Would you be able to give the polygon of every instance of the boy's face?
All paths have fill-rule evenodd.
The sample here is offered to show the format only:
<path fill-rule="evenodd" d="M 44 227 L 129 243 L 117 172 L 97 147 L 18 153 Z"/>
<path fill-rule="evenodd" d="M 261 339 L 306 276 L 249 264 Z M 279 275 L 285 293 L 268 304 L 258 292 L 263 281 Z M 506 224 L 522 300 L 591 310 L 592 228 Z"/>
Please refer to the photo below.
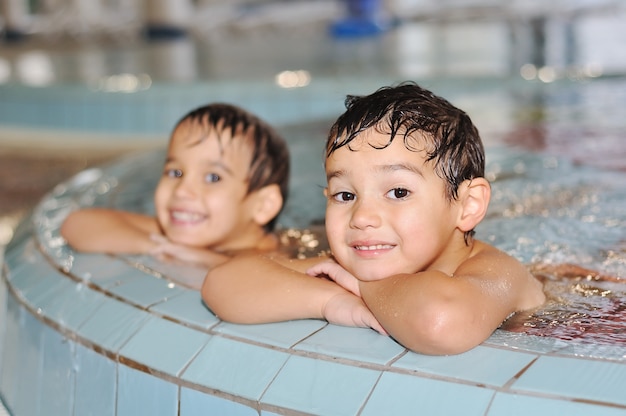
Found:
<path fill-rule="evenodd" d="M 223 132 L 221 140 L 213 130 L 207 137 L 199 127 L 187 122 L 178 127 L 174 132 L 169 146 L 163 173 L 155 192 L 155 208 L 158 221 L 165 235 L 174 243 L 222 251 L 247 248 L 250 237 L 258 238 L 259 226 L 253 219 L 252 213 L 255 193 L 247 194 L 248 185 L 247 180 L 252 150 L 245 140 L 238 139 L 232 142 L 229 133 Z"/>
<path fill-rule="evenodd" d="M 414 273 L 432 268 L 446 271 L 455 255 L 449 244 L 454 235 L 459 211 L 456 201 L 449 202 L 445 197 L 445 182 L 435 174 L 432 164 L 424 161 L 424 152 L 407 150 L 401 136 L 396 137 L 391 145 L 383 149 L 373 149 L 369 143 L 380 146 L 388 141 L 388 136 L 369 129 L 351 143 L 352 150 L 345 146 L 335 151 L 326 161 L 326 172 L 328 181 L 327 196 L 326 225 L 330 247 L 337 261 L 359 279 L 368 281 L 377 280 L 399 273 Z"/>

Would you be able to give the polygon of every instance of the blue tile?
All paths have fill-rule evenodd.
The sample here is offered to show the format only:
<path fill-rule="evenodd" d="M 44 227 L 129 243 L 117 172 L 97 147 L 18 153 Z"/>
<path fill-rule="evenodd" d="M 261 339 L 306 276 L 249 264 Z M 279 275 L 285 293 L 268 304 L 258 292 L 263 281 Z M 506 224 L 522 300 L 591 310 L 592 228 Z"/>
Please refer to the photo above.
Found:
<path fill-rule="evenodd" d="M 213 329 L 216 332 L 244 338 L 258 342 L 283 348 L 289 348 L 300 341 L 326 325 L 326 321 L 316 320 L 299 320 L 293 321 L 254 325 L 240 325 L 223 322 L 218 326 Z"/>
<path fill-rule="evenodd" d="M 47 270 L 43 269 L 39 271 L 41 273 L 37 275 L 38 280 L 30 280 L 28 287 L 23 286 L 21 290 L 21 295 L 24 299 L 24 302 L 33 309 L 37 310 L 41 309 L 42 302 L 48 303 L 56 298 L 61 292 L 73 290 L 74 284 L 72 281 L 52 268 L 48 268 Z"/>
<path fill-rule="evenodd" d="M 410 352 L 395 362 L 393 366 L 467 381 L 494 386 L 502 387 L 532 361 L 537 357 L 531 354 L 487 347 L 479 346 L 463 354 L 448 356 L 429 356 Z"/>
<path fill-rule="evenodd" d="M 7 279 L 11 284 L 14 289 L 19 291 L 26 290 L 31 286 L 33 281 L 39 281 L 42 276 L 49 274 L 52 269 L 51 268 L 43 256 L 38 251 L 30 255 L 27 261 L 19 262 L 14 268 L 10 269 L 7 275 Z"/>
<path fill-rule="evenodd" d="M 42 373 L 41 377 L 38 381 L 42 386 L 39 401 L 42 405 L 45 405 L 45 409 L 41 409 L 46 415 L 72 415 L 74 392 L 75 387 L 74 342 L 67 339 L 50 327 L 43 325 L 41 330 L 42 336 L 42 342 L 41 349 L 43 354 Z M 33 400 L 31 395 L 29 400 Z M 19 414 L 29 414 L 20 412 Z"/>
<path fill-rule="evenodd" d="M 297 345 L 295 349 L 323 354 L 329 356 L 345 358 L 367 362 L 381 364 L 386 364 L 406 350 L 401 346 L 389 337 L 380 334 L 371 329 L 339 326 L 335 325 L 328 325 L 320 331 L 314 334 Z"/>
<path fill-rule="evenodd" d="M 165 262 L 159 260 L 149 255 L 144 255 L 140 256 L 128 256 L 129 261 L 135 261 L 167 278 L 168 279 L 185 287 L 199 291 L 201 287 L 208 270 L 206 267 L 200 267 L 192 264 Z"/>
<path fill-rule="evenodd" d="M 74 398 L 74 415 L 86 415 L 93 414 L 97 410 L 97 416 L 115 416 L 115 406 L 117 386 L 117 381 L 116 362 L 94 351 L 77 343 L 76 348 L 76 386 Z"/>
<path fill-rule="evenodd" d="M 19 239 L 16 235 L 13 238 L 4 249 L 3 258 L 4 265 L 9 269 L 15 269 L 20 264 L 26 261 L 31 254 L 34 248 L 34 241 L 29 234 L 24 234 Z"/>
<path fill-rule="evenodd" d="M 119 355 L 156 370 L 164 372 L 172 376 L 177 376 L 207 342 L 211 335 L 156 317 L 147 321 L 137 333 L 133 335 L 123 348 L 119 351 Z"/>
<path fill-rule="evenodd" d="M 64 327 L 74 331 L 94 313 L 104 300 L 104 296 L 101 293 L 93 291 L 83 284 L 78 284 L 66 278 L 65 283 L 61 285 L 58 290 L 39 300 L 37 304 L 41 310 L 42 314 Z"/>
<path fill-rule="evenodd" d="M 178 386 L 169 382 L 146 373 L 131 368 L 123 365 L 118 365 L 118 380 L 117 384 L 118 390 L 118 395 L 116 407 L 116 416 L 135 416 L 139 415 L 162 416 L 170 416 L 178 414 Z"/>
<path fill-rule="evenodd" d="M 2 362 L 3 348 L 5 341 L 6 336 L 5 331 L 7 323 L 7 310 L 8 306 L 7 304 L 9 295 L 7 286 L 5 281 L 3 277 L 0 277 L 0 375 L 2 371 Z M 0 252 L 0 261 L 2 255 Z M 0 273 L 2 272 L 0 269 Z"/>
<path fill-rule="evenodd" d="M 106 289 L 125 283 L 136 278 L 141 274 L 126 263 L 107 255 L 101 254 L 75 253 L 73 263 L 69 273 L 81 279 L 91 283 L 101 288 Z"/>
<path fill-rule="evenodd" d="M 187 381 L 200 385 L 253 400 L 258 400 L 288 358 L 288 354 L 268 348 L 261 347 L 220 337 L 214 336 L 184 372 L 181 378 Z"/>
<path fill-rule="evenodd" d="M 362 411 L 361 416 L 398 415 L 406 415 L 415 414 L 418 408 L 420 414 L 435 416 L 462 415 L 466 416 L 477 415 L 483 416 L 494 393 L 487 389 L 461 384 L 388 372 L 383 374 L 373 393 Z M 442 400 L 442 398 L 449 398 L 449 400 Z"/>
<path fill-rule="evenodd" d="M 356 366 L 345 365 L 339 363 L 298 356 L 292 356 L 262 397 L 262 403 L 317 415 L 356 415 L 369 395 L 380 376 L 381 372 Z"/>
<path fill-rule="evenodd" d="M 542 356 L 512 385 L 511 389 L 523 391 L 538 392 L 579 399 L 584 399 L 621 405 L 626 407 L 626 396 L 624 388 L 626 384 L 626 362 L 607 362 L 573 358 Z"/>
<path fill-rule="evenodd" d="M 185 289 L 178 286 L 161 278 L 146 274 L 134 268 L 130 268 L 124 274 L 136 276 L 133 279 L 114 287 L 110 288 L 110 292 L 126 300 L 131 303 L 144 307 L 148 307 L 171 297 L 181 294 Z"/>
<path fill-rule="evenodd" d="M 251 407 L 222 398 L 186 388 L 181 388 L 180 411 L 180 416 L 197 416 L 216 415 L 239 416 L 258 416 L 258 412 Z"/>
<path fill-rule="evenodd" d="M 139 328 L 149 319 L 155 319 L 148 313 L 123 303 L 115 299 L 105 297 L 101 305 L 77 331 L 78 335 L 92 342 L 107 351 L 116 353 Z"/>
<path fill-rule="evenodd" d="M 165 300 L 150 307 L 150 310 L 162 315 L 172 318 L 174 320 L 188 324 L 192 326 L 206 329 L 210 328 L 220 322 L 208 309 L 203 302 L 200 293 L 195 290 L 185 290 L 177 296 Z"/>
<path fill-rule="evenodd" d="M 556 415 L 579 416 L 622 416 L 626 415 L 626 409 L 569 401 L 571 400 L 560 400 L 540 397 L 536 397 L 503 393 L 497 393 L 494 399 L 487 414 L 489 416 L 525 416 L 529 415 L 538 416 L 551 416 Z"/>
<path fill-rule="evenodd" d="M 2 385 L 3 398 L 7 401 L 13 412 L 18 415 L 39 414 L 39 401 L 32 398 L 40 396 L 44 387 L 41 382 L 42 378 L 43 356 L 42 346 L 44 342 L 42 333 L 44 325 L 17 302 L 10 298 L 9 309 L 9 321 L 7 327 L 7 340 L 11 341 L 6 345 L 3 358 Z"/>

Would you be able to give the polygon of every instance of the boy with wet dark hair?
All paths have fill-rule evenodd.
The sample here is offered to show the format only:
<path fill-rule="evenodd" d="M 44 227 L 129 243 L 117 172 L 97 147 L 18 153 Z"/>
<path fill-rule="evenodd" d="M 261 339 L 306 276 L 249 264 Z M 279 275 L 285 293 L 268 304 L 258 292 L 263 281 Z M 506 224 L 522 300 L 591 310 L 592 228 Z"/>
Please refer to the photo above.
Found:
<path fill-rule="evenodd" d="M 277 250 L 279 240 L 272 232 L 277 218 L 287 198 L 289 171 L 289 153 L 285 141 L 272 127 L 243 109 L 229 104 L 215 103 L 198 108 L 188 113 L 177 123 L 171 135 L 162 176 L 155 190 L 154 201 L 156 216 L 104 208 L 87 208 L 71 212 L 61 227 L 61 234 L 77 251 L 134 254 L 149 254 L 186 261 L 213 267 L 240 253 L 249 252 L 256 253 Z"/>
<path fill-rule="evenodd" d="M 428 354 L 457 354 L 481 344 L 510 314 L 542 305 L 545 299 L 541 285 L 520 262 L 503 252 L 473 237 L 474 227 L 485 217 L 490 197 L 490 185 L 484 177 L 484 149 L 478 132 L 467 115 L 447 101 L 413 83 L 406 83 L 393 87 L 385 87 L 368 96 L 348 98 L 346 111 L 331 128 L 326 147 L 326 230 L 332 255 L 325 257 L 296 260 L 264 255 L 240 256 L 209 272 L 201 289 L 205 302 L 221 319 L 241 323 L 255 323 L 320 317 L 336 324 L 371 327 L 384 334 L 389 334 L 408 349 Z"/>

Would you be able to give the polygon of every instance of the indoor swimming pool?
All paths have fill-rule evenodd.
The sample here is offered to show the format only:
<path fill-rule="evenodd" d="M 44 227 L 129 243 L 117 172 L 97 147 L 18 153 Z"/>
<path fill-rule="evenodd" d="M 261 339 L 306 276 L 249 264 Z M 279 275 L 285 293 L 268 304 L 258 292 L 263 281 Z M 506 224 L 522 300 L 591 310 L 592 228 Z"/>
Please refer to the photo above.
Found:
<path fill-rule="evenodd" d="M 504 64 L 484 59 L 486 76 L 435 76 L 431 73 L 399 69 L 362 48 L 311 43 L 297 65 L 285 56 L 276 78 L 261 65 L 258 77 L 226 72 L 233 59 L 221 49 L 214 52 L 225 61 L 210 64 L 215 78 L 175 80 L 150 73 L 154 55 L 122 59 L 127 51 L 103 53 L 126 79 L 103 74 L 79 82 L 57 81 L 37 87 L 15 82 L 0 85 L 0 134 L 29 137 L 30 143 L 66 136 L 66 150 L 84 140 L 106 140 L 109 145 L 135 143 L 139 148 L 107 164 L 87 169 L 53 187 L 20 221 L 5 249 L 0 290 L 0 398 L 14 415 L 264 415 L 361 415 L 406 414 L 521 415 L 626 415 L 626 351 L 626 118 L 626 77 L 578 73 L 545 82 L 537 78 L 489 73 Z M 193 266 L 165 264 L 148 256 L 112 256 L 74 252 L 59 235 L 59 226 L 70 211 L 82 206 L 107 206 L 152 213 L 152 194 L 161 170 L 169 131 L 181 115 L 202 103 L 222 101 L 238 104 L 276 125 L 287 139 L 293 157 L 290 198 L 279 222 L 284 239 L 300 254 L 313 255 L 325 245 L 321 229 L 324 213 L 322 151 L 328 127 L 342 110 L 345 94 L 367 94 L 381 86 L 411 78 L 467 111 L 483 135 L 487 157 L 486 175 L 493 187 L 489 214 L 477 229 L 477 236 L 535 267 L 574 264 L 594 272 L 561 277 L 543 269 L 549 303 L 528 315 L 514 317 L 477 348 L 456 356 L 428 356 L 410 352 L 392 340 L 367 329 L 340 327 L 316 319 L 261 325 L 236 325 L 220 321 L 204 305 L 197 290 L 205 271 Z M 95 54 L 67 53 L 71 61 L 51 60 L 67 68 L 73 62 L 96 60 Z M 354 68 L 371 58 L 377 63 L 370 68 Z M 373 48 L 386 49 L 382 38 Z M 452 55 L 438 58 L 453 63 Z"/>

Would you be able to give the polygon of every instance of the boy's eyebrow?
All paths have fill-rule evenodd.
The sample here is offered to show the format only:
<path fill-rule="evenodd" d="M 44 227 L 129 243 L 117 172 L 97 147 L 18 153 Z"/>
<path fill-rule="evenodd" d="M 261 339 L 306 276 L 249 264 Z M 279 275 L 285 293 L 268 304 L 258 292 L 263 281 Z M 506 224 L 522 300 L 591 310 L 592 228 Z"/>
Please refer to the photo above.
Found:
<path fill-rule="evenodd" d="M 398 164 L 382 165 L 375 166 L 375 170 L 386 172 L 391 172 L 404 170 L 412 172 L 420 176 L 424 176 L 422 171 L 419 167 L 412 164 L 406 163 L 396 163 Z"/>
<path fill-rule="evenodd" d="M 419 167 L 412 164 L 402 163 L 398 163 L 396 164 L 391 164 L 375 165 L 374 168 L 375 171 L 386 172 L 404 171 L 408 171 L 416 174 L 422 177 L 424 176 L 423 172 Z M 329 179 L 340 177 L 346 175 L 346 170 L 335 170 L 327 173 L 327 181 L 331 180 Z"/>
<path fill-rule="evenodd" d="M 208 166 L 209 167 L 215 167 L 220 168 L 225 171 L 230 175 L 234 175 L 234 171 L 231 168 L 220 161 L 206 161 L 208 162 L 204 164 Z M 169 163 L 175 162 L 175 159 L 168 157 L 165 161 L 165 166 Z"/>
<path fill-rule="evenodd" d="M 345 175 L 346 174 L 345 170 L 335 170 L 327 173 L 326 177 L 327 181 L 330 181 L 330 179 L 340 177 Z"/>

